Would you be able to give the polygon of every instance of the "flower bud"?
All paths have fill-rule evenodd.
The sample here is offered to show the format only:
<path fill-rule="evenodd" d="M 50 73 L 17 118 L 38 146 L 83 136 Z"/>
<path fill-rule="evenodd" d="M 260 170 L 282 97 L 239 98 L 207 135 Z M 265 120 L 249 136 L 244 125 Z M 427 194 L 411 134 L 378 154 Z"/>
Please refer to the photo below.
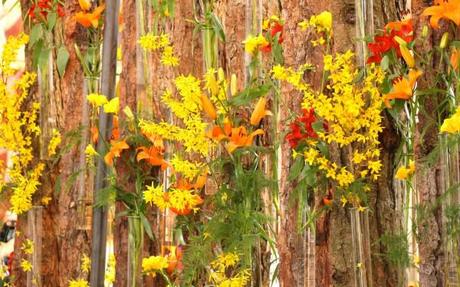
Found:
<path fill-rule="evenodd" d="M 449 37 L 449 33 L 447 32 L 445 32 L 442 37 L 441 40 L 440 44 L 440 48 L 442 49 L 446 48 L 446 47 L 448 43 Z"/>
<path fill-rule="evenodd" d="M 422 29 L 421 37 L 422 36 L 424 38 L 426 38 L 428 35 L 428 26 L 426 25 L 424 25 Z"/>

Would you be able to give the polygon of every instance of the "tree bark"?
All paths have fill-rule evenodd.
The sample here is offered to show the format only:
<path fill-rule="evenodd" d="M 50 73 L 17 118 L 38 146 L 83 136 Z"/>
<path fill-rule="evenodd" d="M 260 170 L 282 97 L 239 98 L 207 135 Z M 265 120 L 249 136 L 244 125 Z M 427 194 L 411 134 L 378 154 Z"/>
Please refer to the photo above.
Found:
<path fill-rule="evenodd" d="M 80 268 L 81 258 L 83 254 L 89 255 L 91 233 L 84 230 L 78 230 L 76 218 L 78 218 L 77 209 L 78 190 L 72 179 L 72 175 L 79 170 L 78 162 L 74 159 L 79 157 L 78 144 L 71 147 L 69 152 L 62 155 L 57 164 L 52 167 L 51 161 L 47 161 L 47 167 L 43 173 L 42 184 L 34 197 L 35 202 L 40 202 L 41 197 L 48 196 L 52 197 L 50 203 L 43 208 L 43 226 L 39 227 L 42 231 L 41 262 L 41 287 L 67 286 L 70 279 L 75 279 L 81 275 Z M 63 43 L 66 47 L 70 56 L 64 77 L 60 79 L 56 67 L 52 67 L 55 87 L 55 92 L 50 95 L 50 102 L 53 103 L 50 113 L 42 115 L 54 122 L 62 135 L 69 131 L 74 131 L 80 126 L 83 101 L 83 85 L 84 79 L 80 64 L 75 53 L 74 43 L 84 42 L 86 38 L 85 30 L 77 25 L 73 17 L 74 12 L 78 10 L 78 2 L 67 0 L 64 4 L 66 15 L 62 20 L 62 24 L 57 24 L 56 28 L 65 38 L 61 39 L 56 31 L 53 41 L 58 44 Z M 22 215 L 18 219 L 18 233 L 15 248 L 16 253 L 13 272 L 15 286 L 26 286 L 26 277 L 19 266 L 21 258 L 28 258 L 22 254 L 21 249 L 22 242 L 27 238 L 27 217 Z M 31 2 L 30 1 L 20 0 L 24 16 Z M 31 69 L 31 52 L 26 52 L 27 67 Z M 40 146 L 36 145 L 34 149 L 39 150 Z M 52 54 L 55 59 L 56 54 Z"/>

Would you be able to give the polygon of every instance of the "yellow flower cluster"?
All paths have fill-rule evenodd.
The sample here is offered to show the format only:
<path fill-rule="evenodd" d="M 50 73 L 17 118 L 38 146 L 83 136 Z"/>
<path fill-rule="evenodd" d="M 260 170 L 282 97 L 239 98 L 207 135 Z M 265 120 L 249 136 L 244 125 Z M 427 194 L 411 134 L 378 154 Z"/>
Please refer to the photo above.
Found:
<path fill-rule="evenodd" d="M 314 27 L 316 29 L 317 33 L 321 33 L 323 32 L 330 35 L 332 32 L 332 14 L 328 11 L 324 11 L 320 13 L 321 14 L 311 16 L 309 20 L 310 21 L 304 20 L 298 24 L 300 28 L 305 31 L 305 30 L 310 27 Z"/>
<path fill-rule="evenodd" d="M 82 272 L 84 272 L 88 273 L 90 270 L 91 264 L 91 260 L 85 253 L 81 259 L 81 268 Z"/>
<path fill-rule="evenodd" d="M 33 267 L 31 263 L 28 260 L 22 259 L 20 265 L 21 269 L 25 272 L 27 272 L 31 271 Z"/>
<path fill-rule="evenodd" d="M 87 95 L 87 99 L 90 104 L 95 108 L 101 107 L 102 106 L 108 103 L 107 97 L 104 95 L 99 94 L 95 93 L 90 93 L 92 94 Z"/>
<path fill-rule="evenodd" d="M 201 103 L 200 101 L 202 92 L 200 87 L 200 83 L 194 76 L 180 76 L 175 79 L 175 84 L 181 98 L 179 101 L 175 99 L 170 91 L 166 91 L 161 100 L 169 107 L 176 117 L 183 121 L 184 128 L 171 124 L 165 122 L 157 123 L 141 120 L 139 124 L 142 131 L 147 134 L 157 135 L 166 140 L 176 141 L 183 144 L 187 152 L 196 152 L 206 156 L 209 151 L 211 143 L 206 136 L 206 132 L 207 123 L 203 122 L 201 116 Z"/>
<path fill-rule="evenodd" d="M 202 173 L 205 164 L 204 163 L 194 162 L 182 159 L 181 159 L 176 153 L 170 161 L 170 163 L 176 173 L 179 173 L 183 175 L 186 179 L 191 180 L 195 179 L 196 177 Z"/>
<path fill-rule="evenodd" d="M 7 42 L 3 48 L 3 51 L 0 60 L 0 72 L 3 76 L 5 78 L 14 74 L 17 69 L 14 69 L 12 64 L 16 61 L 19 49 L 27 43 L 28 43 L 29 39 L 28 35 L 24 34 L 21 34 L 15 37 L 10 36 L 7 41 Z"/>
<path fill-rule="evenodd" d="M 211 262 L 211 266 L 212 270 L 209 277 L 209 281 L 213 283 L 215 286 L 222 287 L 242 287 L 247 286 L 250 279 L 251 273 L 249 269 L 245 269 L 241 270 L 235 274 L 233 273 L 229 273 L 230 269 L 231 268 L 235 270 L 240 260 L 238 255 L 234 253 L 224 253 L 219 255 L 215 260 Z"/>
<path fill-rule="evenodd" d="M 5 45 L 0 62 L 0 72 L 2 80 L 0 83 L 0 114 L 3 115 L 0 125 L 0 147 L 5 148 L 13 153 L 12 161 L 13 165 L 9 172 L 13 189 L 13 193 L 10 199 L 12 205 L 12 209 L 15 213 L 20 214 L 28 210 L 32 207 L 32 197 L 40 183 L 39 182 L 40 175 L 44 168 L 43 164 L 32 165 L 33 155 L 32 142 L 33 138 L 39 135 L 41 129 L 37 125 L 37 116 L 39 107 L 39 103 L 34 103 L 29 107 L 25 104 L 29 89 L 35 81 L 36 75 L 27 72 L 10 87 L 7 78 L 13 74 L 15 69 L 10 66 L 16 59 L 18 49 L 28 41 L 28 36 L 22 34 L 17 37 L 10 37 Z"/>
<path fill-rule="evenodd" d="M 408 166 L 402 166 L 398 169 L 396 173 L 395 178 L 401 180 L 406 180 L 415 173 L 415 165 L 414 161 L 411 160 Z"/>
<path fill-rule="evenodd" d="M 33 253 L 34 249 L 34 244 L 32 240 L 28 239 L 26 239 L 23 243 L 21 247 L 21 249 L 24 253 L 29 255 Z"/>
<path fill-rule="evenodd" d="M 216 71 L 214 68 L 210 68 L 204 76 L 205 89 L 209 91 L 211 100 L 217 109 L 217 113 L 225 115 L 226 113 L 225 106 L 227 99 L 227 94 L 228 84 L 226 79 L 225 74 L 222 68 L 220 68 Z M 215 77 L 217 72 L 217 78 Z"/>
<path fill-rule="evenodd" d="M 444 121 L 440 128 L 440 132 L 445 133 L 456 134 L 460 132 L 460 107 L 458 107 L 455 114 L 453 115 L 449 118 L 444 120 Z"/>
<path fill-rule="evenodd" d="M 338 54 L 334 57 L 327 54 L 324 59 L 324 69 L 328 72 L 327 83 L 324 92 L 317 92 L 302 82 L 302 69 L 297 71 L 279 66 L 274 67 L 272 72 L 276 79 L 287 81 L 304 94 L 303 108 L 308 110 L 313 108 L 317 116 L 327 124 L 328 128 L 322 131 L 317 131 L 319 140 L 330 145 L 337 145 L 346 150 L 349 155 L 349 159 L 346 166 L 341 166 L 327 158 L 318 148 L 318 140 L 308 140 L 308 147 L 303 154 L 308 164 L 317 166 L 330 179 L 336 180 L 340 187 L 347 188 L 358 179 L 369 177 L 374 180 L 379 176 L 381 167 L 378 134 L 382 131 L 381 118 L 380 114 L 382 110 L 383 100 L 379 92 L 378 87 L 383 80 L 383 74 L 379 67 L 370 66 L 362 83 L 356 83 L 358 72 L 354 65 L 354 54 L 349 51 L 342 54 Z"/>
<path fill-rule="evenodd" d="M 164 269 L 168 267 L 168 260 L 166 257 L 160 256 L 151 256 L 147 258 L 143 258 L 142 263 L 142 269 L 144 273 L 151 275 L 155 274 L 155 273 Z"/>
<path fill-rule="evenodd" d="M 156 35 L 150 33 L 145 35 L 140 38 L 139 43 L 144 50 L 149 51 L 154 51 L 161 50 L 162 52 L 161 59 L 161 63 L 166 66 L 177 66 L 179 63 L 179 58 L 174 55 L 174 51 L 173 47 L 170 42 L 168 34 Z"/>
<path fill-rule="evenodd" d="M 115 281 L 116 273 L 116 261 L 115 256 L 113 253 L 109 256 L 107 268 L 105 274 L 105 284 L 109 286 L 112 286 Z"/>
<path fill-rule="evenodd" d="M 242 42 L 245 46 L 245 50 L 248 54 L 252 55 L 256 55 L 260 48 L 269 45 L 268 41 L 267 41 L 263 35 L 254 36 L 250 35 L 249 35 L 245 41 Z"/>
<path fill-rule="evenodd" d="M 69 287 L 89 287 L 89 284 L 87 280 L 83 279 L 79 279 L 75 280 L 70 280 L 69 283 Z"/>
<path fill-rule="evenodd" d="M 201 198 L 192 190 L 172 188 L 167 192 L 163 192 L 163 188 L 161 185 L 155 187 L 153 183 L 151 186 L 147 186 L 144 192 L 144 198 L 145 202 L 156 205 L 161 211 L 167 208 L 174 209 L 178 211 L 184 211 L 190 208 L 192 209 L 196 209 L 196 206 L 201 203 Z"/>
<path fill-rule="evenodd" d="M 62 140 L 60 132 L 56 129 L 53 129 L 52 132 L 52 137 L 48 145 L 48 156 L 53 156 L 56 154 L 56 150 Z"/>
<path fill-rule="evenodd" d="M 11 206 L 11 210 L 17 214 L 21 214 L 27 211 L 32 208 L 32 196 L 37 190 L 40 183 L 39 179 L 44 169 L 44 164 L 40 163 L 28 174 L 24 175 L 20 174 L 15 174 L 11 176 L 14 178 L 14 182 L 13 193 L 10 199 Z"/>

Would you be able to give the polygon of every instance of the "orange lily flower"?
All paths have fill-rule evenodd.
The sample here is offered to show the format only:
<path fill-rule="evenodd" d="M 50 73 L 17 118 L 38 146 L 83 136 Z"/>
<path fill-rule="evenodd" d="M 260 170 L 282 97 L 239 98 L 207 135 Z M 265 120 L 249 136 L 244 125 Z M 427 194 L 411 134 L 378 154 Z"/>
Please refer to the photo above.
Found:
<path fill-rule="evenodd" d="M 90 10 L 92 3 L 91 5 L 91 0 L 78 0 L 80 8 L 84 11 L 86 11 Z"/>
<path fill-rule="evenodd" d="M 439 21 L 442 17 L 450 20 L 454 22 L 457 26 L 460 25 L 460 0 L 447 0 L 445 1 L 437 1 L 438 5 L 432 6 L 427 8 L 423 11 L 422 16 L 431 16 L 430 21 L 430 25 L 435 29 L 439 29 Z"/>
<path fill-rule="evenodd" d="M 231 122 L 224 125 L 224 130 L 220 127 L 214 127 L 208 135 L 210 137 L 216 140 L 220 141 L 225 139 L 229 140 L 228 141 L 225 146 L 228 152 L 231 153 L 235 150 L 240 147 L 248 146 L 252 145 L 255 136 L 264 134 L 264 131 L 262 129 L 258 129 L 252 133 L 248 134 L 247 129 L 243 126 L 238 127 L 234 128 L 231 126 Z"/>
<path fill-rule="evenodd" d="M 183 269 L 182 262 L 183 252 L 181 247 L 179 246 L 162 246 L 162 256 L 165 256 L 168 260 L 168 266 L 166 270 L 168 274 L 172 274 L 175 270 L 181 271 Z"/>
<path fill-rule="evenodd" d="M 456 48 L 454 48 L 451 55 L 450 59 L 450 63 L 454 69 L 455 70 L 459 69 L 458 68 L 459 60 L 459 50 Z"/>
<path fill-rule="evenodd" d="M 113 159 L 119 157 L 120 157 L 121 154 L 123 150 L 129 149 L 129 145 L 124 140 L 120 141 L 113 141 L 112 139 L 111 143 L 111 147 L 108 153 L 105 155 L 104 160 L 107 165 L 112 166 L 113 164 Z"/>
<path fill-rule="evenodd" d="M 142 160 L 146 160 L 150 165 L 155 166 L 160 166 L 162 170 L 166 169 L 167 168 L 169 164 L 165 161 L 161 153 L 161 150 L 157 147 L 154 146 L 150 147 L 141 147 L 137 149 L 141 152 L 138 153 L 136 158 L 138 162 Z"/>
<path fill-rule="evenodd" d="M 389 30 L 391 31 L 395 30 L 396 31 L 400 31 L 405 27 L 409 25 L 410 26 L 412 26 L 412 17 L 409 13 L 409 15 L 405 15 L 402 20 L 398 21 L 390 22 L 385 25 L 385 30 Z"/>
<path fill-rule="evenodd" d="M 411 69 L 409 73 L 408 77 L 404 77 L 398 80 L 394 83 L 393 88 L 391 93 L 387 94 L 383 97 L 385 104 L 388 108 L 391 108 L 390 100 L 394 99 L 398 99 L 407 100 L 411 98 L 413 94 L 413 90 L 415 86 L 418 77 L 423 74 L 423 72 L 416 70 Z"/>
<path fill-rule="evenodd" d="M 215 109 L 214 106 L 211 101 L 206 95 L 202 94 L 201 97 L 201 101 L 202 107 L 206 114 L 213 120 L 214 120 L 217 118 L 217 114 Z"/>
<path fill-rule="evenodd" d="M 268 110 L 265 109 L 266 104 L 267 100 L 265 97 L 261 97 L 263 98 L 260 98 L 255 107 L 250 119 L 250 124 L 254 126 L 258 126 L 263 117 L 267 116 L 268 115 L 272 115 L 272 113 Z"/>
<path fill-rule="evenodd" d="M 105 8 L 105 5 L 102 5 L 98 7 L 91 13 L 81 12 L 79 12 L 75 15 L 76 21 L 86 28 L 88 28 L 92 26 L 96 29 L 99 25 L 99 19 L 101 15 Z"/>

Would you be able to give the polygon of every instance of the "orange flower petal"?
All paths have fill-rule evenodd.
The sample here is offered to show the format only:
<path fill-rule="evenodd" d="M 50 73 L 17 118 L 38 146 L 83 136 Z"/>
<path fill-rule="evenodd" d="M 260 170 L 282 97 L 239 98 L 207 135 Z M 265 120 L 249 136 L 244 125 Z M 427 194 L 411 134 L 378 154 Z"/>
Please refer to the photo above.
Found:
<path fill-rule="evenodd" d="M 206 114 L 213 120 L 214 120 L 217 118 L 217 114 L 215 109 L 214 106 L 210 100 L 206 95 L 202 94 L 201 97 L 201 101 L 202 107 Z"/>

